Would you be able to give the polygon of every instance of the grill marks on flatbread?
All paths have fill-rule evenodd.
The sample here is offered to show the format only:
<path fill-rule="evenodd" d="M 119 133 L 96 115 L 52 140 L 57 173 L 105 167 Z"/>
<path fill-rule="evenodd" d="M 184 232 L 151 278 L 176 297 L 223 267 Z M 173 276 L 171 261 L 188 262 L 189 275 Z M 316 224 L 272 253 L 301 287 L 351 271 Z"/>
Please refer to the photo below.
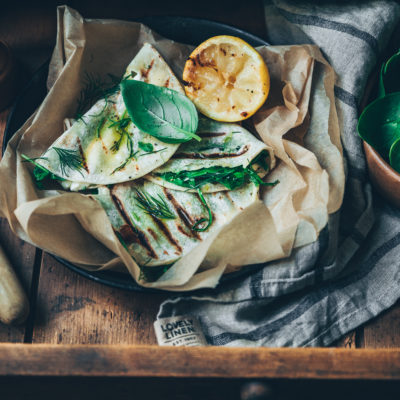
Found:
<path fill-rule="evenodd" d="M 98 194 L 94 196 L 104 208 L 112 224 L 113 228 L 123 240 L 129 252 L 139 265 L 154 266 L 169 264 L 175 262 L 216 229 L 229 221 L 242 210 L 258 200 L 258 188 L 251 183 L 239 189 L 227 192 L 217 192 L 204 195 L 213 215 L 213 223 L 206 232 L 197 232 L 191 229 L 198 219 L 207 218 L 207 211 L 197 193 L 192 193 L 164 188 L 144 179 L 116 185 L 111 188 L 101 187 Z M 168 207 L 175 215 L 176 219 L 161 219 L 148 214 L 142 209 L 136 198 L 138 190 L 156 198 L 161 197 Z"/>
<path fill-rule="evenodd" d="M 177 190 L 188 190 L 188 188 L 180 186 L 162 179 L 159 175 L 168 172 L 178 173 L 181 171 L 191 171 L 218 166 L 232 168 L 240 166 L 246 168 L 261 152 L 265 151 L 268 156 L 266 160 L 269 166 L 268 171 L 258 167 L 258 173 L 261 178 L 265 176 L 269 170 L 273 168 L 275 161 L 272 150 L 265 144 L 244 128 L 237 124 L 217 122 L 203 117 L 199 121 L 199 127 L 196 133 L 203 138 L 201 142 L 193 141 L 183 143 L 168 162 L 144 177 L 155 183 L 165 187 Z M 204 193 L 208 193 L 227 190 L 225 186 L 218 184 L 209 183 L 201 188 Z"/>
<path fill-rule="evenodd" d="M 86 112 L 81 119 L 74 122 L 49 148 L 37 162 L 54 174 L 65 179 L 63 186 L 72 190 L 78 190 L 103 184 L 112 184 L 137 179 L 166 162 L 178 148 L 178 144 L 168 144 L 160 141 L 152 136 L 142 132 L 130 121 L 124 129 L 130 137 L 122 136 L 117 126 L 110 126 L 115 122 L 128 117 L 121 93 L 118 92 L 106 99 L 101 99 Z M 126 69 L 125 78 L 131 79 L 132 72 L 136 74 L 134 79 L 143 81 L 160 86 L 168 86 L 169 88 L 184 94 L 182 87 L 172 71 L 154 47 L 146 43 Z M 74 151 L 81 156 L 83 168 L 79 170 L 63 169 L 54 147 Z M 147 152 L 139 147 L 139 142 L 153 145 L 154 152 Z M 132 152 L 128 140 L 132 142 L 133 150 Z M 129 158 L 130 162 L 125 163 Z M 136 155 L 131 157 L 132 153 Z"/>

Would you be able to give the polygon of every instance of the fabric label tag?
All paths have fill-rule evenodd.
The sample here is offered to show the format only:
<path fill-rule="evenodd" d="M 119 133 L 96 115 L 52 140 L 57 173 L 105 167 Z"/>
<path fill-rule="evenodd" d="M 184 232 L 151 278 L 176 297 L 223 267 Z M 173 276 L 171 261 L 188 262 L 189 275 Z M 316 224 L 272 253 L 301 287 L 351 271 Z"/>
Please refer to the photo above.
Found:
<path fill-rule="evenodd" d="M 199 321 L 191 316 L 186 315 L 184 316 L 177 316 L 166 318 L 161 318 L 153 322 L 158 344 L 161 346 L 206 346 L 207 344 L 206 340 L 201 328 Z"/>

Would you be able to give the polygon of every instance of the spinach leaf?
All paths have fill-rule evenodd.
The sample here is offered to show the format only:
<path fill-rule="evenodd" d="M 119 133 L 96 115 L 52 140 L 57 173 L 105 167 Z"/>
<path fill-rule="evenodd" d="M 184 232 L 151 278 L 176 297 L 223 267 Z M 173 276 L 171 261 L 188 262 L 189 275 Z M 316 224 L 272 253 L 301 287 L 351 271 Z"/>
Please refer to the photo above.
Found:
<path fill-rule="evenodd" d="M 201 140 L 199 136 L 195 134 L 198 126 L 198 116 L 197 111 L 193 103 L 185 96 L 173 90 L 134 80 L 126 80 L 121 83 L 121 92 L 128 112 L 134 124 L 142 131 L 166 143 L 179 143 L 186 142 L 192 139 Z"/>
<path fill-rule="evenodd" d="M 33 174 L 37 188 L 39 189 L 43 189 L 43 181 L 48 178 L 51 179 L 55 180 L 64 181 L 65 179 L 56 175 L 55 175 L 47 169 L 36 162 L 37 159 L 47 159 L 42 157 L 34 158 L 33 159 L 23 154 L 21 154 L 21 156 L 24 160 L 25 162 L 29 162 L 35 165 L 35 167 L 33 171 Z"/>
<path fill-rule="evenodd" d="M 250 166 L 246 168 L 239 166 L 231 168 L 230 167 L 214 166 L 216 167 L 203 168 L 196 170 L 188 171 L 157 173 L 163 179 L 176 185 L 192 189 L 196 189 L 201 187 L 208 183 L 215 184 L 221 184 L 230 190 L 236 189 L 251 181 L 258 186 L 259 185 L 270 185 L 272 186 L 278 183 L 277 181 L 270 183 L 264 182 L 254 170 Z"/>
<path fill-rule="evenodd" d="M 400 137 L 400 92 L 396 92 L 377 99 L 366 107 L 360 116 L 357 128 L 360 136 L 365 141 L 378 151 L 378 152 L 384 159 L 389 160 L 389 153 L 392 146 Z"/>
<path fill-rule="evenodd" d="M 387 94 L 396 92 L 400 91 L 400 76 L 399 72 L 400 68 L 400 51 L 399 51 L 391 57 L 387 62 L 383 64 L 380 73 L 379 81 L 378 98 L 385 96 Z"/>
<path fill-rule="evenodd" d="M 397 139 L 392 145 L 389 152 L 389 159 L 391 167 L 396 171 L 400 173 L 400 139 Z"/>

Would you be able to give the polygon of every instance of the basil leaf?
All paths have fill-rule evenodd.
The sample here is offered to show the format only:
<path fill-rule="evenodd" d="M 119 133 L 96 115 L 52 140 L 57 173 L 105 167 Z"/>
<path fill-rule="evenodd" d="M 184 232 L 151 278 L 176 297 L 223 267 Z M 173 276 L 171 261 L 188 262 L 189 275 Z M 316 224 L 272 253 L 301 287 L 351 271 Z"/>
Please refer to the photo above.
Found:
<path fill-rule="evenodd" d="M 400 76 L 399 72 L 400 68 L 400 50 L 390 58 L 387 62 L 383 64 L 380 73 L 379 85 L 378 94 L 378 98 L 382 97 L 386 94 L 392 93 L 400 91 Z"/>
<path fill-rule="evenodd" d="M 138 145 L 138 147 L 142 150 L 146 152 L 153 152 L 153 148 L 154 149 L 152 144 L 150 143 L 139 142 Z"/>
<path fill-rule="evenodd" d="M 357 128 L 360 136 L 364 140 L 374 148 L 384 159 L 388 160 L 391 147 L 400 137 L 400 92 L 395 92 L 387 95 L 374 101 L 365 108 L 360 117 Z"/>
<path fill-rule="evenodd" d="M 163 87 L 158 86 L 135 80 L 126 80 L 121 83 L 121 92 L 128 112 L 134 124 L 142 131 L 166 143 L 179 143 L 186 142 L 192 139 L 201 140 L 201 138 L 195 134 L 198 126 L 198 116 L 197 111 L 193 103 L 185 96 L 173 90 Z"/>
<path fill-rule="evenodd" d="M 389 158 L 391 167 L 396 171 L 400 173 L 400 139 L 397 139 L 392 145 L 389 152 Z"/>

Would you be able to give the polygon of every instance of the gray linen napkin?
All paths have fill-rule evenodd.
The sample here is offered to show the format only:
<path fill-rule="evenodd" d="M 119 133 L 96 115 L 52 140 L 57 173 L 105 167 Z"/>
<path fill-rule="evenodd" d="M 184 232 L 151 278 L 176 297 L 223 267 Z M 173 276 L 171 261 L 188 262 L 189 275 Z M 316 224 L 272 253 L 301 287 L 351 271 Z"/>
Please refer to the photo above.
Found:
<path fill-rule="evenodd" d="M 347 168 L 347 178 L 344 202 L 340 211 L 330 216 L 328 225 L 321 233 L 317 242 L 295 250 L 290 258 L 266 264 L 249 277 L 220 285 L 217 290 L 202 291 L 198 294 L 172 298 L 161 305 L 158 318 L 180 315 L 191 315 L 199 319 L 208 343 L 212 345 L 243 346 L 326 346 L 394 304 L 400 297 L 400 212 L 375 195 L 369 183 L 364 154 L 356 129 L 359 102 L 363 94 L 366 81 L 400 17 L 400 5 L 389 1 L 348 2 L 338 5 L 327 2 L 317 5 L 310 2 L 278 1 L 265 1 L 265 11 L 269 42 L 275 44 L 291 44 L 316 43 L 338 74 L 335 93 Z"/>

